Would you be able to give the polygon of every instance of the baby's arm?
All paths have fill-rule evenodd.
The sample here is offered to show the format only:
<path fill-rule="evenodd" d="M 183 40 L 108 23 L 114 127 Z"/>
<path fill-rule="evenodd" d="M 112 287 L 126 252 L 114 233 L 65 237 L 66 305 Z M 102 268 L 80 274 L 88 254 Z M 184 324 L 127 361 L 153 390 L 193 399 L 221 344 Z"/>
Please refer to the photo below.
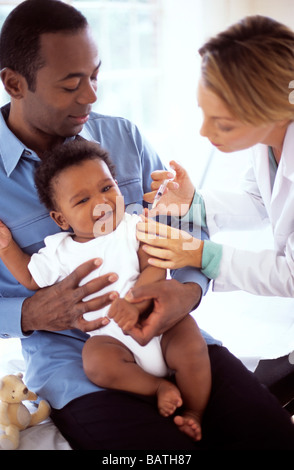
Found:
<path fill-rule="evenodd" d="M 114 319 L 121 328 L 126 331 L 131 329 L 138 321 L 141 314 L 147 312 L 152 302 L 152 300 L 143 301 L 135 304 L 131 304 L 126 300 L 122 298 L 117 298 L 112 304 L 109 311 L 108 316 Z M 138 255 L 140 266 L 140 270 L 141 272 L 135 284 L 136 287 L 159 281 L 166 278 L 166 270 L 164 269 L 155 267 L 148 264 L 149 255 L 142 250 L 142 245 L 139 246 Z"/>
<path fill-rule="evenodd" d="M 13 276 L 18 280 L 22 285 L 31 290 L 36 290 L 40 288 L 35 282 L 32 277 L 28 269 L 28 265 L 30 261 L 30 256 L 23 252 L 21 249 L 13 239 L 10 231 L 6 225 L 0 220 L 0 257 Z"/>

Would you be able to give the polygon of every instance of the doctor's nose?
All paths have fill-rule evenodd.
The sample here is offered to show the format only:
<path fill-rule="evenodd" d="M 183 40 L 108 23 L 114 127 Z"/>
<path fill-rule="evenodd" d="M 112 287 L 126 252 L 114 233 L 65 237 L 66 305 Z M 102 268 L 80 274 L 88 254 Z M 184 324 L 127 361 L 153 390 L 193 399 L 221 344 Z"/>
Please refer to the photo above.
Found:
<path fill-rule="evenodd" d="M 205 137 L 209 137 L 210 133 L 209 129 L 210 127 L 206 119 L 204 117 L 201 125 L 200 130 L 200 132 L 199 130 L 201 136 Z"/>

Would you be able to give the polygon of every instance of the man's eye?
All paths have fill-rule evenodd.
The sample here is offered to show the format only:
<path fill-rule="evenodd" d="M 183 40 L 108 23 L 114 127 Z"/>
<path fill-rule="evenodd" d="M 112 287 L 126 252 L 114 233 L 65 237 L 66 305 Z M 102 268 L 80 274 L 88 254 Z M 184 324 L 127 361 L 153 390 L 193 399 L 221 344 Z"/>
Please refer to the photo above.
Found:
<path fill-rule="evenodd" d="M 63 90 L 69 93 L 71 93 L 77 91 L 79 87 L 78 86 L 74 88 L 68 88 L 64 87 L 63 89 L 65 89 Z"/>
<path fill-rule="evenodd" d="M 106 192 L 110 190 L 112 186 L 110 185 L 108 185 L 103 188 L 103 192 Z"/>

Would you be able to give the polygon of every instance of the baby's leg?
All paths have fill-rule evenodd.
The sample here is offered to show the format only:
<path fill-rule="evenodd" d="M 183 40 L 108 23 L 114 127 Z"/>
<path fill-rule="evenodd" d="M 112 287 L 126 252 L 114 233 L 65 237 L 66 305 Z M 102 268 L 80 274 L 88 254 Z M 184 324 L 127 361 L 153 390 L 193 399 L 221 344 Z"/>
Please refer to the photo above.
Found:
<path fill-rule="evenodd" d="M 154 376 L 146 372 L 135 362 L 133 354 L 130 351 L 123 343 L 109 336 L 100 335 L 91 337 L 85 344 L 82 355 L 83 359 L 83 366 L 86 374 L 89 379 L 98 386 L 135 393 L 152 396 L 153 395 L 158 397 L 158 403 L 163 400 L 165 404 L 164 410 L 160 413 L 166 416 L 173 413 L 177 406 L 181 406 L 182 402 L 178 388 L 173 384 L 163 378 Z M 165 402 L 162 398 L 165 397 Z"/>
<path fill-rule="evenodd" d="M 194 319 L 189 315 L 162 336 L 162 350 L 168 366 L 175 371 L 175 378 L 183 399 L 185 410 L 182 416 L 176 416 L 174 420 L 181 430 L 189 435 L 196 440 L 201 440 L 201 419 L 209 398 L 211 386 L 211 378 L 210 363 L 206 344 Z"/>

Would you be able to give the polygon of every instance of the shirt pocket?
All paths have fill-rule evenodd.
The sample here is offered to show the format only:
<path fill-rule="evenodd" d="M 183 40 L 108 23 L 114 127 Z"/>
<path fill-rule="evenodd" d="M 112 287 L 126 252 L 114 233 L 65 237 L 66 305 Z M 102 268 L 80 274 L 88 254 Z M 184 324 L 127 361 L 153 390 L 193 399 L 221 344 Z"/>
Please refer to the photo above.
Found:
<path fill-rule="evenodd" d="M 43 213 L 33 218 L 27 219 L 23 219 L 16 224 L 10 225 L 10 229 L 13 237 L 17 244 L 27 253 L 31 254 L 39 250 L 44 244 L 44 240 L 47 236 L 55 233 L 60 231 L 56 223 L 53 221 L 48 213 Z"/>
<path fill-rule="evenodd" d="M 143 195 L 142 182 L 140 178 L 132 178 L 134 179 L 129 179 L 124 181 L 120 181 L 119 180 L 118 185 L 124 197 L 124 201 L 126 206 L 136 204 L 142 206 L 143 199 Z"/>

